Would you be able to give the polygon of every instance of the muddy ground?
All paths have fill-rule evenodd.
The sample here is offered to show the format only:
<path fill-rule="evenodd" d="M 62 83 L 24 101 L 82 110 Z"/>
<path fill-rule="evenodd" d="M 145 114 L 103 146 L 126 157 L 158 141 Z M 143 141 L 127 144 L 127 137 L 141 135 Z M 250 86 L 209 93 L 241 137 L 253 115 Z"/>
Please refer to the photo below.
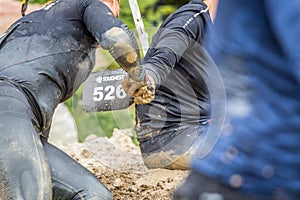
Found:
<path fill-rule="evenodd" d="M 62 149 L 95 174 L 112 192 L 115 199 L 134 200 L 170 200 L 173 192 L 186 176 L 188 172 L 179 170 L 154 169 L 148 170 L 143 163 L 141 155 L 138 147 L 134 145 L 131 139 L 131 130 L 115 130 L 112 138 L 101 138 L 94 136 L 89 136 L 84 143 L 75 144 L 62 147 Z"/>

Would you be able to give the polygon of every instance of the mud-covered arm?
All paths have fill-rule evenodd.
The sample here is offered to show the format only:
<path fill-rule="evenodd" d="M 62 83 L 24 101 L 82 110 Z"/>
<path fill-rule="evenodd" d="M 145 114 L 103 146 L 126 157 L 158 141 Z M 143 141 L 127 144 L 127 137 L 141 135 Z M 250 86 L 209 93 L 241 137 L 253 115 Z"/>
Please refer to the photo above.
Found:
<path fill-rule="evenodd" d="M 114 27 L 105 32 L 102 36 L 102 40 L 100 43 L 102 48 L 107 49 L 114 58 L 128 74 L 131 78 L 137 81 L 144 81 L 145 77 L 145 71 L 140 67 L 141 63 L 141 59 L 139 49 L 135 38 L 132 33 L 124 23 L 121 27 Z"/>
<path fill-rule="evenodd" d="M 97 0 L 81 0 L 79 7 L 84 22 L 86 26 L 89 31 L 95 38 L 98 41 L 102 48 L 108 50 L 113 57 L 116 61 L 124 70 L 128 72 L 141 64 L 141 59 L 138 45 L 136 40 L 132 32 L 122 21 L 115 17 L 111 11 L 106 5 L 101 2 Z M 144 75 L 141 70 L 132 70 L 136 73 L 129 73 L 130 77 L 136 80 L 142 80 Z"/>

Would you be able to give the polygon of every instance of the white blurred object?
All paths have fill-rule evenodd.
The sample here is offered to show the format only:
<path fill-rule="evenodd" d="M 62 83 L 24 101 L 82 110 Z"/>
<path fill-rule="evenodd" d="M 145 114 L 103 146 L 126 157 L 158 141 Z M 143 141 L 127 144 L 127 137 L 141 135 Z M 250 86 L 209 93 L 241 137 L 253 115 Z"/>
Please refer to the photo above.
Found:
<path fill-rule="evenodd" d="M 78 143 L 78 133 L 76 124 L 71 113 L 67 107 L 67 106 L 62 103 L 60 104 L 59 104 L 55 111 L 49 136 L 49 142 L 54 145 L 57 146 L 62 146 L 71 144 Z"/>
<path fill-rule="evenodd" d="M 141 15 L 139 7 L 137 0 L 129 0 L 129 3 L 131 10 L 135 25 L 138 35 L 139 39 L 142 49 L 144 56 L 145 56 L 149 47 L 148 36 L 147 31 L 146 33 L 145 29 Z"/>

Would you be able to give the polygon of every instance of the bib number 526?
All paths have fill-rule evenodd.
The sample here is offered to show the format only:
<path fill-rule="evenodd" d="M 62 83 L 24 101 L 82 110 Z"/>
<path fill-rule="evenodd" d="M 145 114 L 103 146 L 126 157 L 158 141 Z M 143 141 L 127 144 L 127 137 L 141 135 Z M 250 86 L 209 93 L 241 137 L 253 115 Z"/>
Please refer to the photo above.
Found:
<path fill-rule="evenodd" d="M 127 108 L 133 103 L 133 99 L 126 94 L 122 86 L 123 81 L 127 75 L 124 70 L 113 70 L 110 71 L 93 72 L 83 84 L 83 90 L 82 97 L 83 107 L 86 112 L 96 112 L 118 110 Z"/>
<path fill-rule="evenodd" d="M 110 100 L 115 100 L 116 98 L 121 99 L 125 99 L 127 95 L 124 90 L 122 86 L 123 85 L 119 85 L 115 86 L 113 85 L 109 85 L 105 87 L 101 86 L 97 87 L 94 88 L 93 96 L 93 100 L 95 101 Z"/>

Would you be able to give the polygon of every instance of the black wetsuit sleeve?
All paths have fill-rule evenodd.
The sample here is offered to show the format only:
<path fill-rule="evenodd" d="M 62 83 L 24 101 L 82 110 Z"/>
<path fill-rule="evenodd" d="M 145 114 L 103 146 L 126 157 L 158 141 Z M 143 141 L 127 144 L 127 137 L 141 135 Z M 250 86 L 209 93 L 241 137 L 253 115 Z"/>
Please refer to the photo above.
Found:
<path fill-rule="evenodd" d="M 110 53 L 113 57 L 124 70 L 128 71 L 141 64 L 140 54 L 138 45 L 136 40 L 132 32 L 122 21 L 115 17 L 109 8 L 103 3 L 96 0 L 80 0 L 79 7 L 81 13 L 83 13 L 82 17 L 85 24 L 88 30 L 92 35 L 99 43 L 103 49 L 109 50 Z"/>
<path fill-rule="evenodd" d="M 179 14 L 169 17 L 160 28 L 156 35 L 153 38 L 152 44 L 143 61 L 143 66 L 146 71 L 150 76 L 154 78 L 156 84 L 160 84 L 164 81 L 181 58 L 184 53 L 194 42 L 198 42 L 203 36 L 203 22 L 204 24 L 202 17 L 198 17 L 194 18 L 195 12 L 185 12 L 185 14 Z"/>
<path fill-rule="evenodd" d="M 79 9 L 82 14 L 82 18 L 88 30 L 99 43 L 101 43 L 102 39 L 101 37 L 105 32 L 114 27 L 121 27 L 124 23 L 120 20 L 114 16 L 110 9 L 103 3 L 98 0 L 80 0 L 79 3 Z"/>

